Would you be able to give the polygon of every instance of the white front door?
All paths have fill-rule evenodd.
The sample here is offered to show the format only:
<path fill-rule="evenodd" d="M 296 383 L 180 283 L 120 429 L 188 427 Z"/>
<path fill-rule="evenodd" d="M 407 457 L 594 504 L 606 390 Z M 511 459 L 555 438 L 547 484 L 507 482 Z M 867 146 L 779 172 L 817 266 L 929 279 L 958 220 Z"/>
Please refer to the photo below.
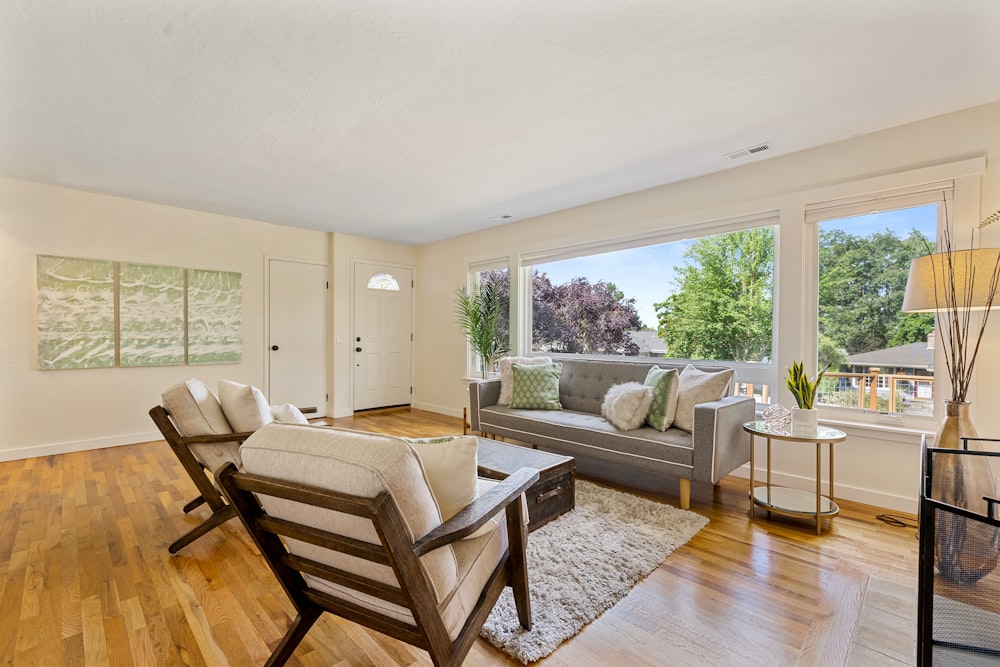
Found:
<path fill-rule="evenodd" d="M 302 409 L 306 408 L 315 409 L 305 414 L 310 418 L 326 416 L 327 399 L 327 358 L 326 354 L 327 302 L 327 268 L 325 264 L 268 259 L 268 338 L 267 345 L 268 377 L 267 398 L 272 405 L 291 403 Z"/>
<path fill-rule="evenodd" d="M 352 338 L 354 383 L 353 410 L 359 410 L 409 404 L 411 400 L 412 333 L 412 269 L 394 266 L 386 266 L 357 262 L 354 268 L 354 298 L 353 333 Z"/>

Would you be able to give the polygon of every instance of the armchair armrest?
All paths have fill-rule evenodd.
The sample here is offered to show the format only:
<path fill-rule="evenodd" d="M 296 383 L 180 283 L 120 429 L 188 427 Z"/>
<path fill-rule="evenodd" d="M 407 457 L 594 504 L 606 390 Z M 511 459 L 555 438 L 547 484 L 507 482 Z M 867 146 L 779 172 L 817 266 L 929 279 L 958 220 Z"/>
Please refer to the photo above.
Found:
<path fill-rule="evenodd" d="M 753 398 L 746 396 L 730 396 L 719 400 L 695 406 L 694 430 L 692 436 L 694 451 L 694 462 L 693 479 L 700 481 L 708 481 L 714 484 L 733 471 L 749 461 L 749 441 L 742 429 L 742 425 L 754 419 L 756 405 Z"/>
<path fill-rule="evenodd" d="M 183 436 L 183 439 L 186 444 L 209 444 L 233 442 L 243 442 L 251 436 L 254 432 L 243 432 L 239 433 L 217 434 L 208 435 L 190 436 Z"/>
<path fill-rule="evenodd" d="M 475 381 L 470 383 L 469 389 L 470 397 L 470 428 L 474 431 L 481 431 L 479 416 L 479 409 L 497 404 L 500 396 L 500 379 L 493 379 L 491 380 Z"/>
<path fill-rule="evenodd" d="M 415 542 L 414 551 L 417 556 L 421 556 L 435 549 L 472 534 L 502 509 L 511 506 L 516 513 L 521 513 L 521 503 L 514 501 L 540 478 L 538 470 L 531 468 L 520 468 L 484 495 L 476 499 L 457 514 Z"/>

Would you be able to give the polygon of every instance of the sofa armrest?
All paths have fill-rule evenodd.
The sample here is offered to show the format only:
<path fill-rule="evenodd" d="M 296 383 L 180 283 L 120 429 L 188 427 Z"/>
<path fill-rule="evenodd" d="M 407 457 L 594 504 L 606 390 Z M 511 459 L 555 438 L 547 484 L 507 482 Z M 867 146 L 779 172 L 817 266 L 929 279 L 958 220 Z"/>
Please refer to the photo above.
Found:
<path fill-rule="evenodd" d="M 481 432 L 479 416 L 479 409 L 497 404 L 500 396 L 500 379 L 493 379 L 491 380 L 475 381 L 471 382 L 469 387 L 470 399 L 470 426 L 471 430 Z"/>
<path fill-rule="evenodd" d="M 750 460 L 749 437 L 742 429 L 743 424 L 754 420 L 755 410 L 755 400 L 747 396 L 729 396 L 717 401 L 696 405 L 693 434 L 694 460 L 693 479 L 699 481 L 708 481 L 714 484 Z"/>

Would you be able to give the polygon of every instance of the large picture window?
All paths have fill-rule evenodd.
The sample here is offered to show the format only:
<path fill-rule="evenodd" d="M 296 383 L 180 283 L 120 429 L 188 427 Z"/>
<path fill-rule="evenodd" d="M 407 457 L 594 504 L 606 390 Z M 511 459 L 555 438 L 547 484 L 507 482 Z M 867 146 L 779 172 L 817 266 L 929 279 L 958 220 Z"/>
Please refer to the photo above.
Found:
<path fill-rule="evenodd" d="M 893 413 L 932 416 L 934 392 L 933 314 L 908 314 L 900 312 L 911 259 L 934 250 L 939 220 L 944 218 L 944 203 L 950 199 L 950 189 L 937 187 L 926 191 L 830 207 L 812 216 L 818 224 L 817 356 L 820 367 L 830 365 L 817 394 L 818 406 L 876 413 Z"/>
<path fill-rule="evenodd" d="M 681 361 L 719 361 L 737 367 L 740 392 L 755 396 L 759 403 L 770 403 L 774 379 L 772 330 L 775 226 L 763 225 L 681 240 L 613 250 L 531 263 L 531 351 L 540 354 L 560 354 L 658 357 Z"/>

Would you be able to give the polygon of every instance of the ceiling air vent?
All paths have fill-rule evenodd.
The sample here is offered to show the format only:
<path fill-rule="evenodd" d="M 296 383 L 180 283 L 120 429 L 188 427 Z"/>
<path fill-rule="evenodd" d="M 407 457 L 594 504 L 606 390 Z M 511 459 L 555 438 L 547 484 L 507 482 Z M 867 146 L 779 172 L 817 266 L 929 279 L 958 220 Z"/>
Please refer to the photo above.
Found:
<path fill-rule="evenodd" d="M 769 142 L 765 142 L 751 147 L 742 149 L 725 155 L 726 158 L 732 160 L 746 157 L 770 150 L 771 147 Z"/>

